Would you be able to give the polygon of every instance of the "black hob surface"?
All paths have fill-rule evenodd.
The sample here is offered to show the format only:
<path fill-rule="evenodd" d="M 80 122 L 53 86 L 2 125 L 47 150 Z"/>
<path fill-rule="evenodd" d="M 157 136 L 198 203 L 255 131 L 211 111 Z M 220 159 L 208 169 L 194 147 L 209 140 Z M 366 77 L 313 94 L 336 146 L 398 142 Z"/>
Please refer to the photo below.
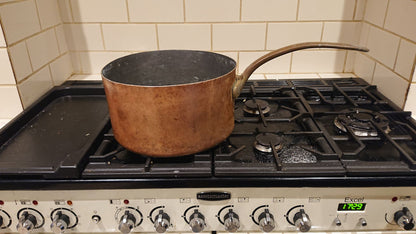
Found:
<path fill-rule="evenodd" d="M 100 82 L 90 82 L 72 81 L 54 88 L 16 118 L 0 132 L 0 180 L 16 180 L 29 178 L 33 180 L 75 180 L 80 181 L 118 179 L 183 179 L 189 178 L 218 181 L 233 178 L 353 178 L 363 177 L 370 178 L 392 176 L 412 176 L 416 174 L 416 125 L 409 112 L 402 111 L 377 91 L 375 87 L 358 78 L 347 79 L 271 80 L 248 82 L 235 104 L 235 127 L 231 135 L 223 142 L 209 150 L 192 155 L 166 159 L 148 157 L 130 152 L 117 143 L 112 132 L 105 95 Z"/>

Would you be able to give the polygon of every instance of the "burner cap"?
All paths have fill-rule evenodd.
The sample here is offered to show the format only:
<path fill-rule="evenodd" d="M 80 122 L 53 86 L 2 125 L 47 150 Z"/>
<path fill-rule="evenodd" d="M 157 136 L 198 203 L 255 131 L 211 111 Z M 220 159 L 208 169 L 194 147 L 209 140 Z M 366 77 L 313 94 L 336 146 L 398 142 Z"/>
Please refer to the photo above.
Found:
<path fill-rule="evenodd" d="M 348 132 L 346 126 L 350 127 L 353 132 L 356 136 L 377 136 L 378 134 L 376 127 L 372 124 L 371 120 L 375 122 L 379 126 L 382 128 L 385 133 L 389 133 L 391 130 L 389 127 L 389 122 L 387 118 L 382 114 L 365 109 L 357 108 L 353 109 L 349 109 L 344 112 L 350 112 L 348 113 L 339 115 L 335 118 L 334 123 L 337 128 L 344 132 Z"/>
<path fill-rule="evenodd" d="M 368 113 L 358 112 L 359 113 L 354 113 L 351 115 L 352 119 L 362 122 L 370 122 L 373 118 L 373 116 L 372 115 Z"/>
<path fill-rule="evenodd" d="M 261 133 L 256 136 L 256 140 L 254 144 L 255 149 L 261 152 L 266 153 L 272 153 L 272 150 L 271 145 L 274 146 L 274 147 L 277 152 L 281 150 L 283 147 L 283 141 L 281 137 L 275 134 L 271 133 Z"/>
<path fill-rule="evenodd" d="M 255 99 L 251 99 L 246 101 L 243 110 L 247 113 L 257 115 L 259 115 L 260 114 L 258 106 L 260 107 L 262 115 L 263 114 L 267 114 L 271 110 L 267 101 L 263 100 Z"/>

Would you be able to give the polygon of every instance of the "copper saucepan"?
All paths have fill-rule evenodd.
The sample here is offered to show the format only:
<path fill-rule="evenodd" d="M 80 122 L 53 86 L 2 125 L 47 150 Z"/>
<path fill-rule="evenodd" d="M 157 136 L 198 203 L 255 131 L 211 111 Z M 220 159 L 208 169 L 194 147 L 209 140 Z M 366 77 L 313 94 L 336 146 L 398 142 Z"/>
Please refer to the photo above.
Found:
<path fill-rule="evenodd" d="M 313 42 L 292 45 L 271 52 L 261 57 L 249 65 L 241 75 L 236 75 L 236 63 L 233 59 L 223 55 L 205 51 L 175 50 L 155 51 L 132 54 L 115 60 L 106 65 L 102 71 L 103 82 L 109 107 L 110 116 L 115 138 L 125 148 L 136 153 L 154 157 L 169 157 L 187 155 L 199 152 L 214 146 L 227 138 L 232 132 L 234 125 L 234 99 L 238 97 L 244 84 L 252 73 L 261 65 L 272 59 L 294 51 L 310 48 L 331 48 L 364 51 L 369 49 L 345 44 Z"/>

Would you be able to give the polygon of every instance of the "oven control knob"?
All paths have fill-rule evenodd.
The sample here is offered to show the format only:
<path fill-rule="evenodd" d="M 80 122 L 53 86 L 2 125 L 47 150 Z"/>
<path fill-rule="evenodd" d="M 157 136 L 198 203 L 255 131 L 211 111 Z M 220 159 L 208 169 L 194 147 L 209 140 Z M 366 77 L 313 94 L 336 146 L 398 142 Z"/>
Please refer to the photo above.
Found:
<path fill-rule="evenodd" d="M 293 220 L 294 223 L 297 228 L 302 232 L 308 232 L 311 228 L 312 225 L 309 216 L 305 213 L 304 209 L 300 209 L 300 211 L 295 214 Z"/>
<path fill-rule="evenodd" d="M 3 219 L 2 215 L 1 217 L 0 215 L 0 229 L 3 225 L 3 221 L 4 223 Z"/>
<path fill-rule="evenodd" d="M 204 229 L 206 224 L 205 223 L 205 217 L 197 210 L 199 209 L 195 209 L 193 215 L 192 213 L 189 219 L 189 224 L 192 230 L 192 232 L 197 233 L 202 232 Z"/>
<path fill-rule="evenodd" d="M 69 222 L 69 218 L 68 215 L 62 214 L 62 212 L 60 211 L 58 211 L 53 218 L 52 225 L 51 223 L 51 228 L 54 233 L 64 233 L 65 231 L 68 227 Z"/>
<path fill-rule="evenodd" d="M 124 214 L 122 216 L 119 222 L 119 224 L 118 228 L 121 233 L 126 234 L 131 232 L 135 225 L 136 221 L 136 219 L 133 214 L 126 210 Z"/>
<path fill-rule="evenodd" d="M 269 209 L 265 209 L 264 212 L 263 212 L 259 215 L 258 220 L 260 227 L 263 232 L 271 232 L 275 227 L 275 223 L 274 218 L 272 214 L 270 214 Z"/>
<path fill-rule="evenodd" d="M 68 216 L 64 214 L 60 211 L 58 211 L 53 218 L 52 225 L 51 223 L 51 228 L 54 233 L 64 233 L 68 226 L 70 222 L 70 220 Z"/>
<path fill-rule="evenodd" d="M 17 225 L 17 227 L 16 227 L 19 233 L 29 233 L 34 229 L 37 224 L 37 220 L 35 216 L 25 211 L 21 216 Z"/>
<path fill-rule="evenodd" d="M 398 225 L 405 230 L 411 230 L 414 228 L 415 224 L 412 213 L 410 211 L 407 207 L 404 207 L 403 209 L 396 212 L 395 212 L 394 216 L 394 220 L 397 224 Z"/>
<path fill-rule="evenodd" d="M 227 212 L 224 216 L 224 222 L 225 230 L 229 232 L 235 232 L 240 228 L 240 224 L 239 217 L 232 209 L 229 209 L 228 214 Z"/>
<path fill-rule="evenodd" d="M 162 210 L 159 210 L 159 214 L 157 214 L 154 220 L 154 227 L 156 231 L 156 232 L 161 233 L 165 233 L 169 227 L 170 225 L 170 219 L 169 215 Z"/>

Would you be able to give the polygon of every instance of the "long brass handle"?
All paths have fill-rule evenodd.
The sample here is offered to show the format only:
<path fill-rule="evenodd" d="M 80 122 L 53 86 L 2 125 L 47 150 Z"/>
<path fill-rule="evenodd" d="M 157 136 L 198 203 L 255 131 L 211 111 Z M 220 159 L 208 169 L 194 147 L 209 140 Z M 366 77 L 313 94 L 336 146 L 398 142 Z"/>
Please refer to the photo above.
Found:
<path fill-rule="evenodd" d="M 233 86 L 233 90 L 232 91 L 234 100 L 239 96 L 244 85 L 252 73 L 259 67 L 265 63 L 275 58 L 295 51 L 312 48 L 333 48 L 338 49 L 353 50 L 365 52 L 370 51 L 366 48 L 347 44 L 340 43 L 318 42 L 308 42 L 304 43 L 300 43 L 291 45 L 278 49 L 267 54 L 259 58 L 253 62 L 244 70 L 242 74 L 237 76 L 236 80 Z"/>

